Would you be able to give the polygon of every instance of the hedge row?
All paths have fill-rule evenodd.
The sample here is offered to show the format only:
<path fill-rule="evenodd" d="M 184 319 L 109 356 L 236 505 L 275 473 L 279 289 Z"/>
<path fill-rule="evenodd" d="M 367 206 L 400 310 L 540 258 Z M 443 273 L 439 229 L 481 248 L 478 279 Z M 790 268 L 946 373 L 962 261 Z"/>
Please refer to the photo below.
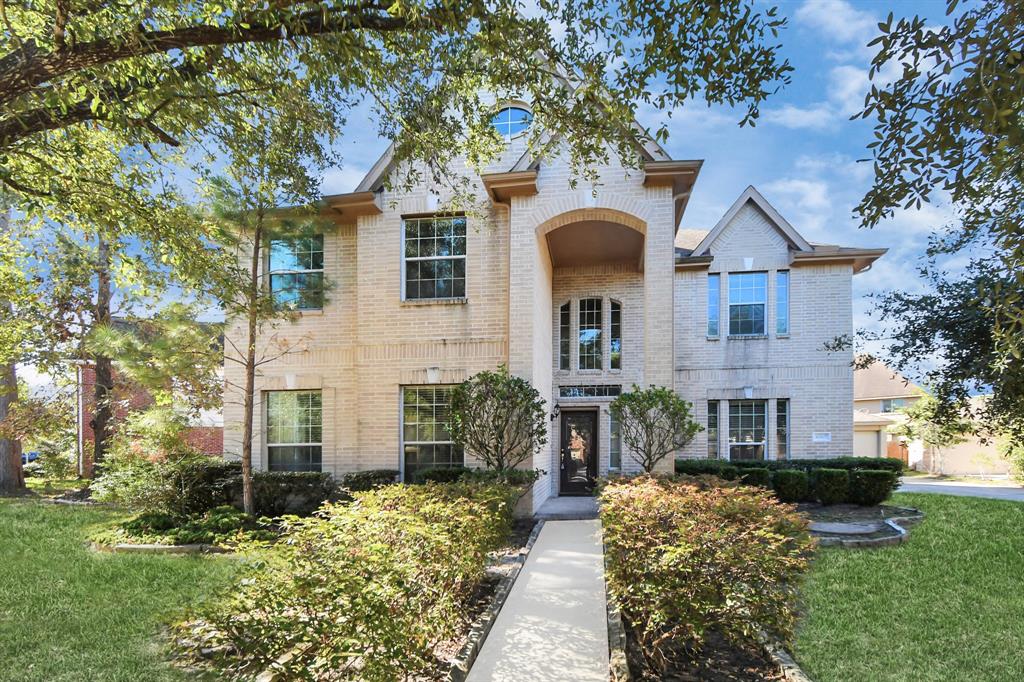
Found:
<path fill-rule="evenodd" d="M 844 458 L 826 460 L 771 462 L 731 462 L 720 460 L 676 460 L 676 473 L 689 476 L 712 475 L 727 480 L 737 480 L 745 484 L 773 489 L 782 502 L 819 502 L 827 505 L 847 502 L 867 506 L 883 503 L 899 485 L 898 475 L 891 467 L 874 469 L 865 468 L 869 463 L 896 462 L 901 464 L 899 460 L 882 460 L 866 458 Z M 820 466 L 838 461 L 845 463 L 845 467 Z M 785 466 L 792 463 L 800 466 Z"/>
<path fill-rule="evenodd" d="M 226 677 L 248 679 L 271 667 L 283 679 L 312 679 L 321 670 L 329 679 L 366 680 L 432 679 L 438 668 L 435 647 L 456 637 L 476 588 L 484 577 L 488 553 L 504 545 L 510 532 L 517 489 L 499 484 L 458 483 L 384 487 L 355 494 L 353 504 L 327 504 L 318 516 L 294 521 L 285 540 L 274 545 L 258 564 L 251 564 L 222 602 L 207 607 L 197 620 L 179 627 L 187 653 L 213 652 L 213 665 Z"/>
<path fill-rule="evenodd" d="M 667 658 L 682 652 L 698 652 L 708 631 L 715 631 L 738 643 L 753 644 L 762 629 L 784 641 L 791 637 L 795 621 L 796 584 L 807 568 L 811 541 L 806 520 L 765 491 L 753 487 L 709 485 L 707 480 L 690 482 L 642 477 L 610 482 L 602 489 L 600 509 L 605 547 L 608 586 L 651 669 L 663 668 Z"/>

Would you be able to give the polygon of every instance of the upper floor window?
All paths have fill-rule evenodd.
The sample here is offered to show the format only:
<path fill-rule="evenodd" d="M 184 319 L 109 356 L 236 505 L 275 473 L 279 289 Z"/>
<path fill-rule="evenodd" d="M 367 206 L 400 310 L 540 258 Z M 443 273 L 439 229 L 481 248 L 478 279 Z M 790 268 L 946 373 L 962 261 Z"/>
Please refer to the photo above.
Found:
<path fill-rule="evenodd" d="M 616 301 L 612 301 L 610 307 L 610 369 L 621 369 L 622 332 L 621 313 L 621 304 Z"/>
<path fill-rule="evenodd" d="M 280 305 L 300 310 L 316 310 L 322 308 L 324 296 L 324 243 L 322 234 L 302 237 L 279 239 L 271 239 L 269 247 L 269 284 L 271 293 L 275 301 Z"/>
<path fill-rule="evenodd" d="M 322 461 L 322 397 L 320 391 L 274 391 L 266 393 L 266 431 L 269 471 L 321 471 Z"/>
<path fill-rule="evenodd" d="M 406 300 L 458 298 L 466 297 L 466 218 L 462 216 L 410 218 L 404 219 L 403 244 L 404 272 L 404 292 Z"/>
<path fill-rule="evenodd" d="M 781 270 L 776 273 L 776 335 L 789 335 L 789 271 L 785 270 Z"/>
<path fill-rule="evenodd" d="M 579 322 L 578 326 L 579 354 L 578 362 L 580 370 L 602 369 L 602 299 L 597 298 L 579 300 Z"/>
<path fill-rule="evenodd" d="M 765 312 L 767 297 L 767 272 L 755 272 L 753 273 L 729 273 L 729 334 L 737 336 L 760 336 L 765 334 Z"/>
<path fill-rule="evenodd" d="M 886 399 L 882 400 L 882 413 L 892 413 L 902 409 L 905 405 L 905 401 L 899 397 L 895 399 Z"/>
<path fill-rule="evenodd" d="M 765 449 L 766 419 L 766 400 L 741 400 L 739 401 L 729 401 L 729 456 L 730 460 L 763 460 Z"/>
<path fill-rule="evenodd" d="M 502 109 L 493 117 L 491 122 L 496 131 L 506 139 L 510 139 L 518 135 L 527 129 L 532 121 L 533 116 L 532 113 L 520 107 L 510 106 Z"/>
<path fill-rule="evenodd" d="M 707 337 L 719 337 L 720 305 L 720 275 L 716 273 L 708 274 L 707 291 Z"/>
<path fill-rule="evenodd" d="M 559 318 L 559 370 L 570 370 L 571 330 L 571 307 L 570 302 L 567 302 L 560 307 Z"/>

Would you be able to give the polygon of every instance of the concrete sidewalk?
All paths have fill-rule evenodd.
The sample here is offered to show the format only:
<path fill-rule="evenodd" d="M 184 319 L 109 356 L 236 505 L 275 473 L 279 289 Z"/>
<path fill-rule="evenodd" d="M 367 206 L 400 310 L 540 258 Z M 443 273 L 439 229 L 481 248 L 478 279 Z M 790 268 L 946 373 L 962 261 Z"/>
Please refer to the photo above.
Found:
<path fill-rule="evenodd" d="M 468 675 L 468 682 L 607 682 L 609 675 L 609 657 L 602 543 L 599 520 L 578 520 L 574 521 L 547 521 L 542 529 L 512 590 Z"/>

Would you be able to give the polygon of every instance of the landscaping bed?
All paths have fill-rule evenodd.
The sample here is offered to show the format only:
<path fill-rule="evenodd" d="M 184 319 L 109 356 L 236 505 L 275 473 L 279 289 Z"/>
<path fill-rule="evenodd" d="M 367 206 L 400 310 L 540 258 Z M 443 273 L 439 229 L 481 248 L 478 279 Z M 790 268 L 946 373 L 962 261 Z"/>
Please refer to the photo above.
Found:
<path fill-rule="evenodd" d="M 668 668 L 662 672 L 651 670 L 637 645 L 636 635 L 627 623 L 626 627 L 627 645 L 627 659 L 634 679 L 643 681 L 686 682 L 746 682 L 783 680 L 784 676 L 778 665 L 758 645 L 737 645 L 716 632 L 707 632 L 698 658 L 693 658 L 683 651 L 673 652 Z"/>

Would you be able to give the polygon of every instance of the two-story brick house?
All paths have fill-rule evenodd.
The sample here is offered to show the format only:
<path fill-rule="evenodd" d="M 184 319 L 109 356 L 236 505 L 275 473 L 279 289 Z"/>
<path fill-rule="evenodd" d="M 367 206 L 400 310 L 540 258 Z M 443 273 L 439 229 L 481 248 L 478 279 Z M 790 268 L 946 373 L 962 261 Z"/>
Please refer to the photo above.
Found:
<path fill-rule="evenodd" d="M 505 153 L 482 176 L 470 178 L 488 207 L 485 217 L 438 215 L 445 192 L 425 182 L 410 192 L 391 192 L 384 183 L 396 166 L 388 151 L 352 193 L 325 197 L 325 211 L 338 227 L 310 239 L 270 244 L 266 284 L 302 309 L 301 319 L 277 333 L 304 339 L 305 350 L 262 367 L 257 381 L 261 408 L 254 450 L 257 468 L 323 470 L 338 474 L 361 469 L 395 468 L 408 480 L 417 468 L 471 462 L 451 441 L 444 427 L 450 388 L 479 371 L 504 364 L 537 387 L 551 411 L 549 446 L 532 464 L 548 473 L 535 486 L 534 505 L 553 495 L 586 493 L 595 477 L 613 470 L 636 470 L 608 413 L 608 403 L 633 384 L 670 386 L 693 404 L 696 417 L 707 427 L 681 455 L 743 458 L 816 457 L 851 454 L 852 358 L 848 352 L 828 353 L 823 344 L 852 331 L 851 278 L 885 252 L 809 244 L 751 186 L 709 233 L 677 229 L 703 162 L 673 160 L 650 139 L 637 139 L 646 167 L 634 171 L 615 164 L 601 169 L 598 187 L 571 187 L 569 165 L 557 156 L 535 157 L 522 134 L 532 119 L 527 105 L 510 102 L 494 119 L 509 142 Z M 225 446 L 229 454 L 240 450 L 240 400 L 225 400 Z M 332 282 L 325 301 L 321 295 L 323 280 Z M 228 386 L 241 384 L 240 377 L 227 376 Z"/>

